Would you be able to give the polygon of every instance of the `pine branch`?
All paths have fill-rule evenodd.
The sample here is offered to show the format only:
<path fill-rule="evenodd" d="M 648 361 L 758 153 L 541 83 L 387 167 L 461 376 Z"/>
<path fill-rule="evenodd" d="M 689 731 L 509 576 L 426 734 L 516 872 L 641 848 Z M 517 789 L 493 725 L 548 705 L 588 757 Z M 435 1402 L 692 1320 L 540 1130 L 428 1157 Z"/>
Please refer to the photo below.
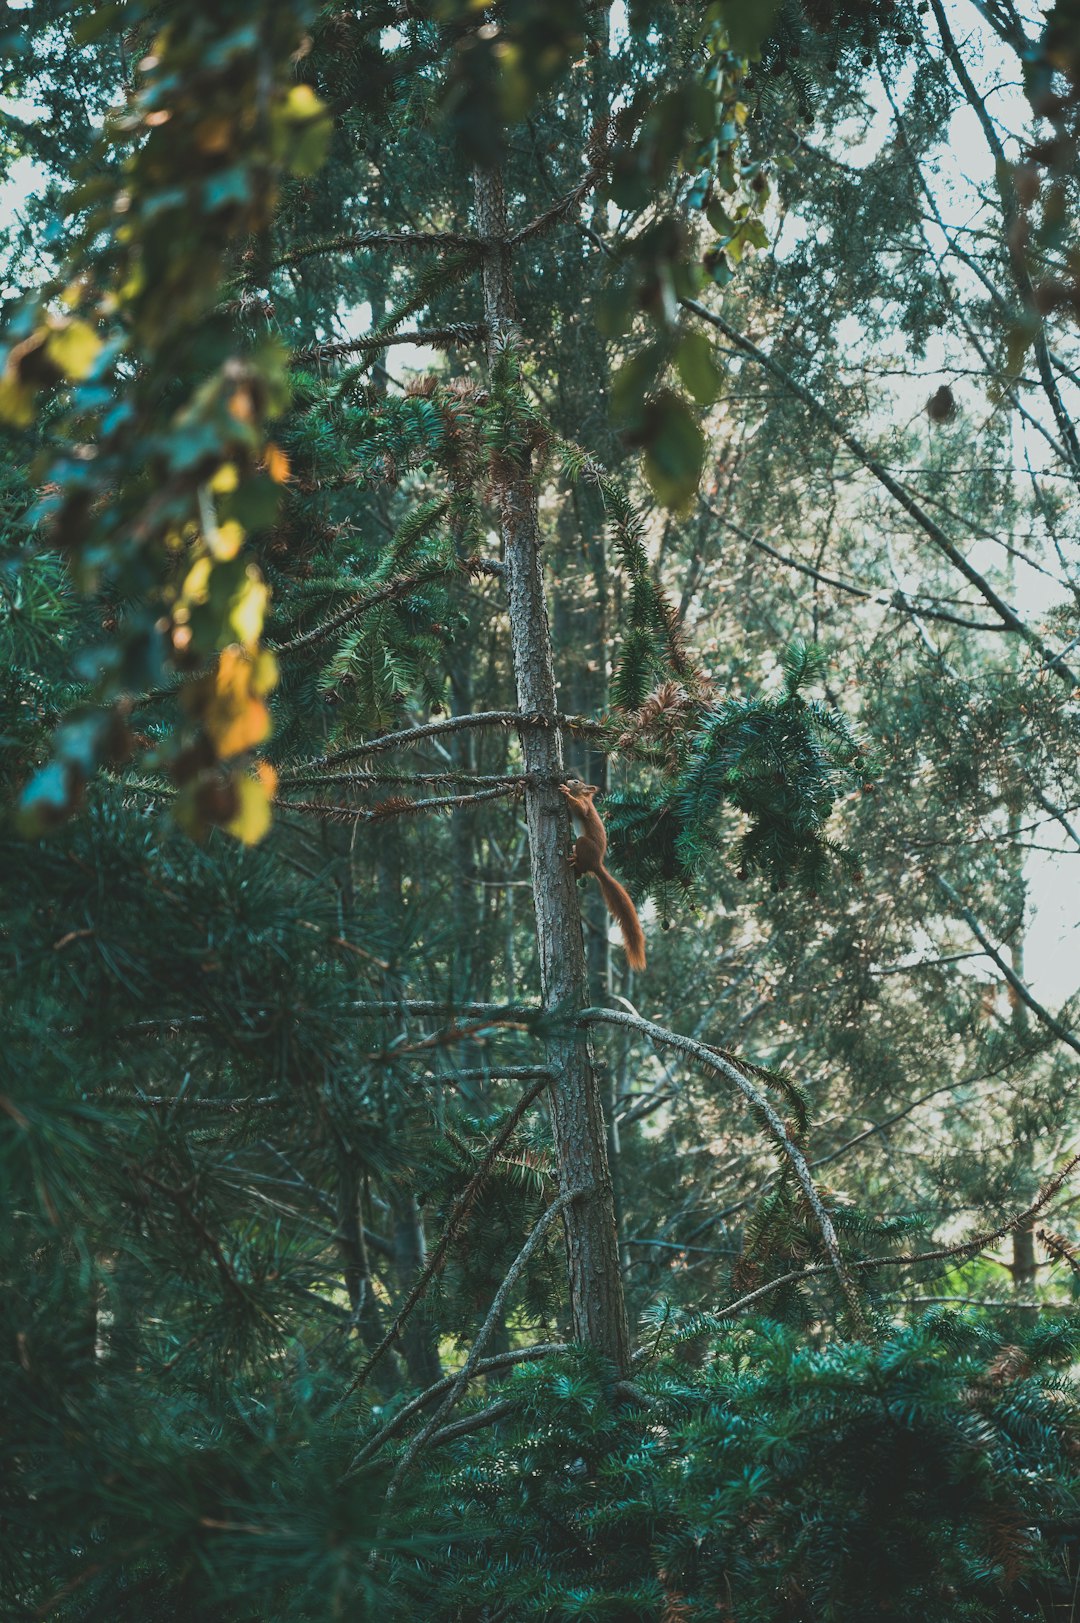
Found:
<path fill-rule="evenodd" d="M 343 1400 L 364 1384 L 375 1367 L 398 1338 L 402 1329 L 422 1297 L 431 1281 L 442 1268 L 450 1247 L 462 1230 L 481 1187 L 496 1159 L 513 1134 L 526 1110 L 550 1084 L 550 1078 L 546 1073 L 522 1095 L 489 1145 L 474 1174 L 455 1204 L 442 1235 L 384 1337 L 349 1383 L 342 1395 Z"/>

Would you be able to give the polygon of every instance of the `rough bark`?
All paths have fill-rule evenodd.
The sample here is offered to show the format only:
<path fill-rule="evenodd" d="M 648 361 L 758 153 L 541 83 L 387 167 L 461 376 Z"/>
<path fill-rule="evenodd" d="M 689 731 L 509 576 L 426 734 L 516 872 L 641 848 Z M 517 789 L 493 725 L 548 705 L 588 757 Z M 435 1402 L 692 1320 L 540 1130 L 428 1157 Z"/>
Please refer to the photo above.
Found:
<path fill-rule="evenodd" d="M 585 1191 L 565 1206 L 564 1225 L 574 1336 L 605 1354 L 620 1374 L 629 1369 L 629 1337 L 620 1269 L 604 1118 L 588 1030 L 574 1028 L 573 1018 L 587 1003 L 586 967 L 575 885 L 568 859 L 571 842 L 569 818 L 556 784 L 563 770 L 561 733 L 554 727 L 522 729 L 522 747 L 530 780 L 524 799 L 530 847 L 543 1007 L 566 1016 L 566 1034 L 550 1039 L 548 1061 L 555 1078 L 550 1095 L 562 1193 Z M 541 558 L 536 477 L 527 455 L 514 467 L 504 460 L 495 486 L 504 549 L 512 657 L 519 710 L 524 714 L 555 717 L 556 699 L 551 643 Z M 477 169 L 475 179 L 477 226 L 486 243 L 483 268 L 485 316 L 492 352 L 514 332 L 514 311 L 503 180 L 498 169 Z"/>

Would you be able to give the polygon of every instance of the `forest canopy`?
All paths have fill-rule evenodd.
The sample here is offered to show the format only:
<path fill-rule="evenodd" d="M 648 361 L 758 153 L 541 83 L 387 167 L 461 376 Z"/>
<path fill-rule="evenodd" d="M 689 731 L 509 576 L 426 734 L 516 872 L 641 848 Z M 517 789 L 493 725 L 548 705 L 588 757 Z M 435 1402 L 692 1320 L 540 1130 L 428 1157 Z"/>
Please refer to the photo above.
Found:
<path fill-rule="evenodd" d="M 1080 677 L 1080 9 L 1015 0 L 329 0 L 31 0 L 0 6 L 0 1448 L 0 1605 L 6 1618 L 294 1623 L 331 1618 L 772 1623 L 1069 1619 L 1080 1584 L 1080 1015 L 1078 689 Z"/>

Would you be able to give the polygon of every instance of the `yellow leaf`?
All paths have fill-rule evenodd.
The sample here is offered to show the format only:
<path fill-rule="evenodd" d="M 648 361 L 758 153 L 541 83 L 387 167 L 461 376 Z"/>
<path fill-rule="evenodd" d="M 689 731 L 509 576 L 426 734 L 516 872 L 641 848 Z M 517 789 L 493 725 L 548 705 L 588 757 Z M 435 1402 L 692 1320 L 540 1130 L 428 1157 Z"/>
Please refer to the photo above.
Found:
<path fill-rule="evenodd" d="M 269 592 L 254 566 L 249 566 L 244 583 L 230 604 L 228 623 L 242 644 L 250 648 L 256 644 L 261 633 Z"/>
<path fill-rule="evenodd" d="M 239 481 L 238 471 L 234 463 L 226 462 L 221 465 L 209 482 L 209 489 L 216 494 L 229 494 L 237 488 Z"/>
<path fill-rule="evenodd" d="M 268 694 L 277 684 L 279 672 L 276 657 L 272 651 L 266 648 L 259 650 L 254 659 L 251 682 L 252 691 L 260 695 Z"/>
<path fill-rule="evenodd" d="M 22 383 L 12 374 L 5 374 L 0 377 L 0 421 L 16 427 L 27 427 L 34 421 L 34 391 Z"/>
<path fill-rule="evenodd" d="M 290 463 L 287 454 L 276 444 L 271 442 L 267 444 L 265 455 L 265 466 L 271 478 L 275 483 L 282 484 L 288 481 L 290 474 Z"/>
<path fill-rule="evenodd" d="M 276 770 L 268 761 L 260 760 L 256 765 L 256 775 L 268 798 L 272 800 L 276 792 L 278 781 L 278 775 Z"/>
<path fill-rule="evenodd" d="M 289 120 L 304 121 L 316 118 L 324 114 L 326 110 L 324 104 L 309 84 L 301 83 L 292 87 L 285 99 L 282 110 L 284 116 Z"/>
<path fill-rule="evenodd" d="M 243 543 L 245 532 L 237 520 L 230 520 L 211 531 L 206 538 L 211 552 L 216 559 L 226 561 L 236 557 Z"/>
<path fill-rule="evenodd" d="M 101 341 L 88 323 L 74 319 L 52 329 L 46 342 L 46 350 L 50 359 L 68 378 L 79 380 L 89 376 L 101 347 Z"/>
<path fill-rule="evenodd" d="M 203 556 L 196 560 L 185 578 L 181 591 L 181 597 L 187 604 L 202 604 L 207 601 L 209 593 L 209 582 L 213 564 L 209 557 Z"/>
<path fill-rule="evenodd" d="M 210 679 L 209 691 L 203 689 L 199 696 L 205 701 L 201 707 L 202 724 L 220 756 L 225 758 L 264 742 L 271 732 L 271 719 L 266 706 L 252 691 L 253 662 L 242 648 L 233 645 L 224 650 Z"/>
<path fill-rule="evenodd" d="M 239 798 L 239 810 L 235 818 L 225 825 L 226 830 L 245 844 L 255 844 L 263 838 L 271 826 L 272 816 L 270 801 L 271 792 L 264 783 L 245 775 L 234 777 L 233 782 Z"/>

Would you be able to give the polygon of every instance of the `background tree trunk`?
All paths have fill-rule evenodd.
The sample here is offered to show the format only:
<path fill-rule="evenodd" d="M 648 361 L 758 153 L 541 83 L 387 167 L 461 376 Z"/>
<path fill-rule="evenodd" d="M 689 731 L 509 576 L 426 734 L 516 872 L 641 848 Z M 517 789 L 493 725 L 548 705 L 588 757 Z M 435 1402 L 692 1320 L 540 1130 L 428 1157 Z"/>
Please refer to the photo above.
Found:
<path fill-rule="evenodd" d="M 587 1192 L 568 1206 L 564 1220 L 574 1336 L 605 1354 L 621 1373 L 629 1366 L 629 1336 L 619 1259 L 604 1118 L 588 1033 L 570 1032 L 549 1043 L 549 1062 L 555 1077 L 551 1097 L 561 1190 L 583 1188 Z M 587 1002 L 586 968 L 573 873 L 567 860 L 571 845 L 569 818 L 557 786 L 563 770 L 561 737 L 553 726 L 522 729 L 522 749 L 531 781 L 525 791 L 543 1007 L 570 1017 Z M 550 633 L 541 562 L 536 479 L 527 455 L 495 484 L 504 552 L 513 663 L 518 703 L 523 714 L 555 718 L 556 704 Z M 482 281 L 491 355 L 513 335 L 514 312 L 503 178 L 497 169 L 477 169 L 474 181 L 478 231 L 488 241 Z"/>

